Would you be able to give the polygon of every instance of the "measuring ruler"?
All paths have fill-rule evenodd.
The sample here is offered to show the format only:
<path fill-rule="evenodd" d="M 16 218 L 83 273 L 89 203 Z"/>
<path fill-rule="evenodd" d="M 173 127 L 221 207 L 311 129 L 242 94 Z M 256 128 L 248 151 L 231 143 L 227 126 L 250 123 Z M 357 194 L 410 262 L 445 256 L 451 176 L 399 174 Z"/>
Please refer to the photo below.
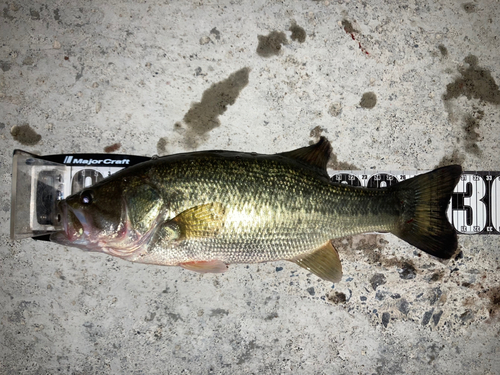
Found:
<path fill-rule="evenodd" d="M 463 234 L 500 234 L 500 172 L 483 171 L 475 172 L 466 171 L 462 174 L 459 182 L 455 188 L 447 212 L 448 218 L 458 233 Z M 338 171 L 329 169 L 328 172 L 333 182 L 362 187 L 377 188 L 387 187 L 420 174 L 426 173 L 426 171 L 368 171 L 346 170 Z"/>

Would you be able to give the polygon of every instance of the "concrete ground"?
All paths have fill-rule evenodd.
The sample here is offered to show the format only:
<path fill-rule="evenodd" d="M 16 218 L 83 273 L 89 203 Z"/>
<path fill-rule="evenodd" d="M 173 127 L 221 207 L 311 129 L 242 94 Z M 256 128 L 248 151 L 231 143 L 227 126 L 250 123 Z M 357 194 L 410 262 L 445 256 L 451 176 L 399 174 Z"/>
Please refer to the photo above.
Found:
<path fill-rule="evenodd" d="M 232 265 L 225 274 L 196 274 L 182 269 L 143 265 L 45 242 L 9 240 L 11 157 L 15 147 L 42 154 L 112 151 L 139 155 L 168 154 L 190 150 L 225 149 L 271 153 L 302 147 L 324 134 L 332 143 L 335 155 L 329 167 L 371 169 L 430 169 L 440 164 L 461 163 L 465 170 L 500 170 L 498 147 L 500 143 L 500 3 L 493 1 L 392 1 L 176 1 L 15 1 L 0 4 L 0 39 L 0 373 L 47 374 L 287 373 L 310 374 L 500 374 L 500 289 L 499 236 L 459 236 L 459 244 L 464 256 L 443 265 L 389 234 L 356 236 L 337 241 L 344 268 L 343 281 L 333 285 L 288 262 L 253 265 Z"/>

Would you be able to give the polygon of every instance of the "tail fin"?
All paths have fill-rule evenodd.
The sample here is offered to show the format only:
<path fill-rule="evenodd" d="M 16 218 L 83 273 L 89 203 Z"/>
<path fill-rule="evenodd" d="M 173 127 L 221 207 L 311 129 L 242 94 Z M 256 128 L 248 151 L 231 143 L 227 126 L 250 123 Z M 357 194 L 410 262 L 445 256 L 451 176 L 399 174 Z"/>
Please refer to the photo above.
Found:
<path fill-rule="evenodd" d="M 461 165 L 451 165 L 423 174 L 389 187 L 395 195 L 402 207 L 399 222 L 393 234 L 427 253 L 439 258 L 448 259 L 453 256 L 457 248 L 457 238 L 455 230 L 446 217 L 446 210 L 455 186 L 458 182 L 462 172 Z"/>

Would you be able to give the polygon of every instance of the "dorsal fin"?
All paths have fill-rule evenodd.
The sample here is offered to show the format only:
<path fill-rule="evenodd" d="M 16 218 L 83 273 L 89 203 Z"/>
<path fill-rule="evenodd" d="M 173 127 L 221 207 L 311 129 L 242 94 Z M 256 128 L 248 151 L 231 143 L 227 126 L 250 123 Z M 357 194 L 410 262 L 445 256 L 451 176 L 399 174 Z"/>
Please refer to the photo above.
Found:
<path fill-rule="evenodd" d="M 313 145 L 286 152 L 280 153 L 280 155 L 293 159 L 298 160 L 305 163 L 318 168 L 326 173 L 326 167 L 330 157 L 332 150 L 330 143 L 325 137 L 321 137 L 317 143 Z"/>

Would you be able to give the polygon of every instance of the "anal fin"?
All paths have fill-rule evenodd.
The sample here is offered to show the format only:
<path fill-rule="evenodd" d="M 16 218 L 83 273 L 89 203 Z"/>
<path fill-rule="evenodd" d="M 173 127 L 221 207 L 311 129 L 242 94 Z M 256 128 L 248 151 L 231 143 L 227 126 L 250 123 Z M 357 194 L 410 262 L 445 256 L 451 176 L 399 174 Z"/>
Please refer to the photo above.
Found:
<path fill-rule="evenodd" d="M 313 252 L 305 254 L 291 260 L 291 261 L 315 274 L 321 278 L 335 283 L 340 281 L 342 277 L 342 265 L 337 251 L 332 244 L 330 240 L 328 242 L 313 251 Z"/>
<path fill-rule="evenodd" d="M 209 261 L 199 261 L 185 262 L 178 265 L 188 270 L 197 272 L 202 273 L 222 273 L 226 271 L 228 267 L 225 263 L 219 260 L 213 260 Z"/>

